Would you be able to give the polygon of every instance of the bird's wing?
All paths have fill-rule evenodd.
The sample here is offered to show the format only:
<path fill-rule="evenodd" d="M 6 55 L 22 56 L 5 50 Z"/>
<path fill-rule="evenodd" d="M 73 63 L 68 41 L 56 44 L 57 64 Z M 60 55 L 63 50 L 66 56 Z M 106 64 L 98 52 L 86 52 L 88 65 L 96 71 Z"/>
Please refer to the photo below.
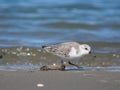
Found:
<path fill-rule="evenodd" d="M 69 42 L 65 43 L 62 43 L 54 45 L 48 46 L 44 48 L 47 52 L 52 53 L 58 56 L 67 56 L 69 53 L 72 47 L 78 48 L 79 44 L 75 42 Z"/>

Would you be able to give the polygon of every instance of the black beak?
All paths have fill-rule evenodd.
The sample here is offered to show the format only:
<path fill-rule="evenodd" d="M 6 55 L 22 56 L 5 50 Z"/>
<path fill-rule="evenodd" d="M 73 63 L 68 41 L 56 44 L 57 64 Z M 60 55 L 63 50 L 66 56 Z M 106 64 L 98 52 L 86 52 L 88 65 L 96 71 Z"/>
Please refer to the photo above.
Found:
<path fill-rule="evenodd" d="M 88 53 L 91 54 L 91 51 Z"/>
<path fill-rule="evenodd" d="M 97 56 L 93 53 L 91 53 L 91 51 L 88 53 L 93 55 L 91 56 L 95 57 Z"/>

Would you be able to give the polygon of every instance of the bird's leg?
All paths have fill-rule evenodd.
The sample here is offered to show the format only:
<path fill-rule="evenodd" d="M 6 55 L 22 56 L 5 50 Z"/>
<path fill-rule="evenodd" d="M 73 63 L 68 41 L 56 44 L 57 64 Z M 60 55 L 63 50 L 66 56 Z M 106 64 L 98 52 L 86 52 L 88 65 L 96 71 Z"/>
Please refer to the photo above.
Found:
<path fill-rule="evenodd" d="M 79 66 L 75 64 L 70 61 L 68 61 L 68 64 L 72 65 L 78 68 L 79 68 Z"/>
<path fill-rule="evenodd" d="M 61 60 L 61 70 L 65 70 L 65 65 L 63 60 Z"/>

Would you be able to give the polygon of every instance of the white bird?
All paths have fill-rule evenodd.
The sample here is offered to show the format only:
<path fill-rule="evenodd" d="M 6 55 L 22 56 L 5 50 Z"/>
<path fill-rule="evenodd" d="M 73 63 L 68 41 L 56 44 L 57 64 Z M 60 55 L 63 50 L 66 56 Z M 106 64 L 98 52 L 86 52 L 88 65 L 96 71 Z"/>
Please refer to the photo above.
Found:
<path fill-rule="evenodd" d="M 49 53 L 51 53 L 58 56 L 62 58 L 71 59 L 80 57 L 91 53 L 91 47 L 89 45 L 85 44 L 80 44 L 76 42 L 64 42 L 66 43 L 61 43 L 53 45 L 47 46 L 42 46 L 43 49 Z M 71 65 L 73 65 L 77 67 L 80 67 L 78 65 L 74 64 L 69 61 L 68 63 Z M 95 58 L 95 55 L 94 56 Z M 63 61 L 62 62 L 63 64 Z"/>

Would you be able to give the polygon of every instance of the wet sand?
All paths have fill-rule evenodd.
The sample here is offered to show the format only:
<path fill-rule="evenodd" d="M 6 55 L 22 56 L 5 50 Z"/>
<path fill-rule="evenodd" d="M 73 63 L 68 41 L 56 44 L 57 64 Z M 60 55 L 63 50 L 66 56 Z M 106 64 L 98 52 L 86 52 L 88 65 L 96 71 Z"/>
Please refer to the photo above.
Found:
<path fill-rule="evenodd" d="M 0 90 L 120 90 L 120 72 L 101 71 L 31 71 L 19 70 L 17 71 L 0 71 Z"/>

